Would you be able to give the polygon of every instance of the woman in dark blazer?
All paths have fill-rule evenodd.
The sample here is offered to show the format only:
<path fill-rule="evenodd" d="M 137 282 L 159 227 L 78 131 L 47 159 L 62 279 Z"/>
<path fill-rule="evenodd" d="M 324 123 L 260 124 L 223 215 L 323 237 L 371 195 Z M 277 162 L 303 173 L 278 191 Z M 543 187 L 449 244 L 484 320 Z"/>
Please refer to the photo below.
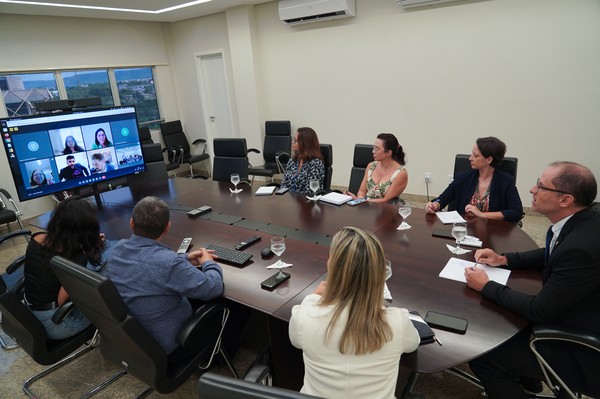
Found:
<path fill-rule="evenodd" d="M 438 211 L 454 200 L 457 204 L 457 211 L 462 214 L 490 219 L 511 221 L 515 222 L 520 220 L 523 216 L 523 209 L 521 200 L 514 182 L 514 178 L 509 174 L 497 169 L 498 165 L 503 161 L 506 150 L 506 144 L 494 137 L 478 138 L 469 158 L 472 170 L 458 175 L 455 179 L 441 195 L 430 202 L 426 206 L 426 210 L 431 213 Z"/>

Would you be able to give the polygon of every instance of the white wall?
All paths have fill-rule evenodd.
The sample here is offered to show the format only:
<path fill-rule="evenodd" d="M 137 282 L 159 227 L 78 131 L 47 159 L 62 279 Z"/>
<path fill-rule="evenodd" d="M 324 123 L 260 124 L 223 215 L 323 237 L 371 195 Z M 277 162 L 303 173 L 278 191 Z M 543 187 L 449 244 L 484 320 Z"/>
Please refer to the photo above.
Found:
<path fill-rule="evenodd" d="M 494 134 L 508 143 L 508 155 L 520 158 L 518 186 L 525 205 L 530 205 L 528 190 L 546 164 L 559 158 L 587 164 L 600 179 L 600 158 L 596 156 L 600 136 L 595 130 L 600 124 L 600 78 L 600 2 L 593 0 L 500 0 L 459 3 L 406 11 L 393 0 L 357 0 L 356 18 L 289 27 L 279 21 L 276 1 L 172 24 L 6 15 L 0 14 L 0 72 L 93 66 L 157 65 L 159 103 L 167 120 L 181 118 L 191 139 L 206 136 L 195 69 L 195 54 L 219 50 L 224 53 L 236 121 L 235 134 L 247 137 L 250 145 L 260 144 L 263 120 L 290 119 L 294 127 L 310 126 L 316 129 L 322 142 L 334 144 L 334 185 L 345 185 L 348 181 L 354 143 L 372 143 L 377 133 L 387 131 L 397 134 L 406 151 L 410 178 L 406 193 L 425 194 L 424 172 L 433 172 L 431 194 L 437 194 L 446 186 L 455 153 L 469 153 L 475 138 Z M 0 179 L 12 190 L 4 153 L 0 155 Z M 244 65 L 255 70 L 245 73 Z"/>
<path fill-rule="evenodd" d="M 155 77 L 162 114 L 166 119 L 178 119 L 178 114 L 169 63 L 166 40 L 161 23 L 146 22 L 28 16 L 0 14 L 0 73 L 18 73 L 30 71 L 95 67 L 120 67 L 157 65 Z M 47 211 L 55 204 L 47 197 L 18 204 L 27 218 Z M 5 188 L 17 199 L 5 153 L 0 151 L 0 185 Z M 0 107 L 0 115 L 6 116 L 4 107 Z"/>

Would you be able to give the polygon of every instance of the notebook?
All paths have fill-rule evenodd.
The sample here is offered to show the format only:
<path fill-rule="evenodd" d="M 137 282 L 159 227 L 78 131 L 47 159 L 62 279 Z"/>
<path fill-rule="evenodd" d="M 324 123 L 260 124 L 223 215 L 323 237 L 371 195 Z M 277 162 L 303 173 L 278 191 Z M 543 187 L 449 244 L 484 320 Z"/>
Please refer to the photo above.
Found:
<path fill-rule="evenodd" d="M 320 197 L 320 201 L 321 201 L 337 205 L 340 205 L 345 203 L 351 200 L 353 198 L 350 196 L 334 192 L 332 192 L 327 194 Z"/>
<path fill-rule="evenodd" d="M 259 196 L 264 195 L 272 195 L 273 193 L 277 187 L 275 186 L 264 186 L 260 187 L 256 190 L 255 195 Z"/>

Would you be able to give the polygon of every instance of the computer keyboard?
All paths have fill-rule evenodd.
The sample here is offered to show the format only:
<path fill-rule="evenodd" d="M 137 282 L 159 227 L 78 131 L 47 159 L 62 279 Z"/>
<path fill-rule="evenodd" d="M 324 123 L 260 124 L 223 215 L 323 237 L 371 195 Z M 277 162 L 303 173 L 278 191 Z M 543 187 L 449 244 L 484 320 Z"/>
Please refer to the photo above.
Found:
<path fill-rule="evenodd" d="M 218 256 L 218 261 L 223 261 L 231 263 L 238 265 L 242 265 L 248 261 L 253 255 L 253 254 L 246 252 L 220 246 L 212 244 L 209 244 L 205 247 L 210 250 L 214 250 L 216 255 Z"/>

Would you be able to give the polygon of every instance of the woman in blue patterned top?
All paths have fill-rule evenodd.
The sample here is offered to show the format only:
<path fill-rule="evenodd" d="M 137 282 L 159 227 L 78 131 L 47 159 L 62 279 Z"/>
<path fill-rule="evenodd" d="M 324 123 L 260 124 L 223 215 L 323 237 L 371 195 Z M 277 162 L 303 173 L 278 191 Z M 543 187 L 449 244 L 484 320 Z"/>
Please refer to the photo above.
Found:
<path fill-rule="evenodd" d="M 285 187 L 290 189 L 290 191 L 303 193 L 312 195 L 312 191 L 309 186 L 310 180 L 319 180 L 319 189 L 322 189 L 324 184 L 325 170 L 323 161 L 323 157 L 320 151 L 319 141 L 315 131 L 311 128 L 307 127 L 301 127 L 297 131 L 292 140 L 292 157 L 287 163 L 281 187 Z"/>

